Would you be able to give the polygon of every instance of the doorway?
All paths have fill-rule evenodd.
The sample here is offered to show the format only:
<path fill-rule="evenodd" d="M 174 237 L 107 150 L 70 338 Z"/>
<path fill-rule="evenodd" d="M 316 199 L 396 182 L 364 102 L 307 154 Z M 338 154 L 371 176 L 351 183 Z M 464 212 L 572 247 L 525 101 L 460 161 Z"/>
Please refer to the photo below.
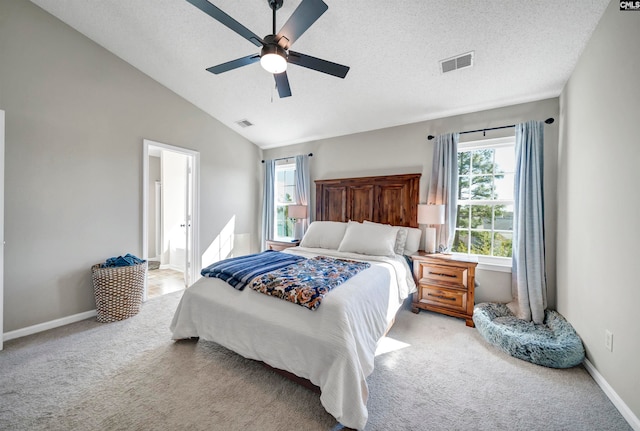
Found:
<path fill-rule="evenodd" d="M 143 257 L 150 264 L 145 288 L 144 299 L 177 290 L 181 290 L 193 284 L 199 276 L 200 258 L 198 251 L 199 153 L 194 151 L 144 139 L 143 154 Z"/>

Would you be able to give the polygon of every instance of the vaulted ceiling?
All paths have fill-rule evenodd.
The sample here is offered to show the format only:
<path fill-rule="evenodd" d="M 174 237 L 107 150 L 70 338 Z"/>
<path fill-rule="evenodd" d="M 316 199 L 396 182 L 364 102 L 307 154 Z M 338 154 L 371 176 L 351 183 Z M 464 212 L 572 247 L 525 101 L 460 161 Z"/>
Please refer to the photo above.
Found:
<path fill-rule="evenodd" d="M 584 47 L 610 0 L 541 0 L 527 1 L 505 0 L 410 0 L 396 1 L 366 0 L 324 0 L 329 9 L 294 43 L 292 50 L 349 66 L 351 71 L 342 79 L 290 64 L 287 71 L 293 96 L 279 99 L 273 77 L 257 63 L 217 75 L 207 72 L 206 68 L 254 53 L 260 49 L 184 0 L 31 0 L 36 4 L 261 147 L 268 148 L 393 126 L 558 96 L 571 73 Z M 261 37 L 271 33 L 271 11 L 266 0 L 208 0 Z M 442 74 L 439 61 L 473 51 L 474 66 Z M 277 29 L 281 27 L 302 0 L 286 0 L 277 14 Z M 243 129 L 235 122 L 246 119 L 254 125 Z"/>

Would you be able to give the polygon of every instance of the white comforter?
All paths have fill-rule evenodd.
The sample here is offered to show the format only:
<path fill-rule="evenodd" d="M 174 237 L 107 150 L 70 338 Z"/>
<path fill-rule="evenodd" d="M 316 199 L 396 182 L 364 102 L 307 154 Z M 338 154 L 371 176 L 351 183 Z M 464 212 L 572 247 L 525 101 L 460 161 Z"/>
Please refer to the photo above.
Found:
<path fill-rule="evenodd" d="M 327 294 L 318 309 L 313 311 L 292 303 L 260 293 L 248 288 L 238 291 L 219 279 L 203 277 L 185 291 L 171 324 L 174 339 L 197 337 L 218 343 L 245 357 L 262 361 L 275 368 L 285 370 L 307 379 L 321 388 L 320 400 L 325 409 L 345 426 L 363 430 L 368 416 L 366 405 L 368 394 L 366 378 L 373 370 L 376 345 L 393 319 L 403 300 L 416 289 L 406 261 L 400 255 L 393 258 L 368 256 L 327 250 L 296 247 L 285 252 L 306 256 L 325 255 L 366 261 L 372 264 L 371 268 L 361 272 Z"/>

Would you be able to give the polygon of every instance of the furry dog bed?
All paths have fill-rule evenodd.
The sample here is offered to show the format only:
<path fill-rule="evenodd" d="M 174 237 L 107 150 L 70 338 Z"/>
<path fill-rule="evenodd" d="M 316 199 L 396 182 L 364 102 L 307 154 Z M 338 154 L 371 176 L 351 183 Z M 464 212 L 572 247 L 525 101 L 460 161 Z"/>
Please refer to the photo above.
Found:
<path fill-rule="evenodd" d="M 574 329 L 557 311 L 545 310 L 544 324 L 537 325 L 517 318 L 505 304 L 491 303 L 482 303 L 475 306 L 473 316 L 473 320 L 479 333 L 489 342 L 514 357 L 540 365 L 553 368 L 569 368 L 582 363 L 585 355 L 583 344 Z"/>

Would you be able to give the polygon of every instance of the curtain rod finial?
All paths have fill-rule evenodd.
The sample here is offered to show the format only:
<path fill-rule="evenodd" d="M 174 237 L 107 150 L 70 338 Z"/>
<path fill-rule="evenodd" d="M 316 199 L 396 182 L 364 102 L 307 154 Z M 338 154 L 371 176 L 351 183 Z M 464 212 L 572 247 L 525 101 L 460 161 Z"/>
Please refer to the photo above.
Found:
<path fill-rule="evenodd" d="M 554 122 L 554 118 L 549 118 L 545 120 L 545 123 L 548 124 L 552 124 Z"/>
<path fill-rule="evenodd" d="M 428 135 L 427 139 L 430 140 L 434 139 L 436 137 L 432 135 Z"/>

